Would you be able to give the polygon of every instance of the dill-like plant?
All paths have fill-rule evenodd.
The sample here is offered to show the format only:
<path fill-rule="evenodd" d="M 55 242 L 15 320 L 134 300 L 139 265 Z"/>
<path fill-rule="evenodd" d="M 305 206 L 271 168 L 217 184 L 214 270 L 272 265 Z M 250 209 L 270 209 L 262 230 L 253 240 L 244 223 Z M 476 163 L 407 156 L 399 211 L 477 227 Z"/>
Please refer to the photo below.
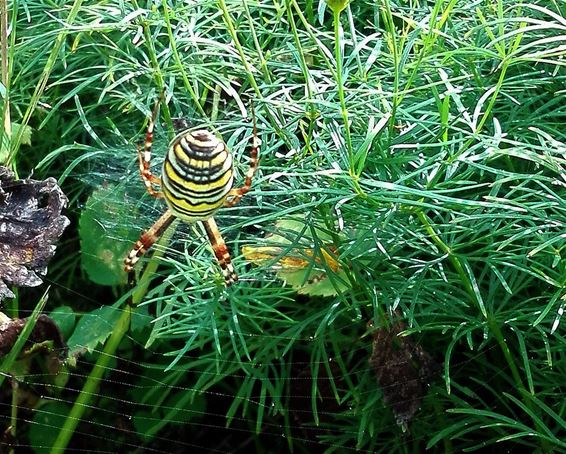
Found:
<path fill-rule="evenodd" d="M 6 155 L 18 171 L 57 176 L 71 198 L 70 215 L 77 221 L 92 190 L 107 188 L 102 198 L 116 209 L 110 218 L 99 208 L 99 224 L 120 250 L 128 251 L 132 240 L 164 209 L 144 196 L 135 161 L 135 142 L 143 139 L 145 121 L 156 97 L 166 89 L 154 150 L 158 163 L 172 133 L 172 118 L 183 117 L 192 125 L 213 128 L 234 151 L 239 179 L 245 172 L 251 127 L 247 110 L 253 101 L 262 143 L 260 169 L 249 194 L 236 207 L 219 211 L 217 220 L 232 251 L 240 282 L 227 290 L 199 226 L 177 226 L 144 262 L 148 270 L 133 290 L 120 281 L 110 289 L 91 282 L 79 269 L 79 233 L 75 228 L 51 267 L 51 305 L 68 306 L 107 325 L 88 362 L 77 352 L 81 373 L 56 389 L 69 417 L 57 427 L 54 448 L 88 442 L 92 430 L 115 430 L 120 450 L 144 442 L 149 450 L 166 451 L 173 445 L 234 452 L 255 446 L 257 452 L 316 451 L 406 452 L 431 448 L 444 452 L 489 448 L 566 452 L 564 389 L 566 366 L 564 329 L 560 317 L 566 303 L 566 183 L 565 10 L 560 2 L 354 1 L 285 1 L 76 2 L 13 2 L 8 92 L 13 123 L 34 127 L 31 147 L 14 134 Z M 405 320 L 405 334 L 440 364 L 423 396 L 413 396 L 421 408 L 404 425 L 397 424 L 394 405 L 385 405 L 375 368 L 370 365 L 375 329 L 389 327 L 395 317 Z M 305 272 L 304 282 L 284 283 L 286 256 Z M 277 251 L 258 263 L 243 257 L 243 247 L 257 252 L 268 246 Z M 116 427 L 131 414 L 137 439 Z M 325 295 L 307 290 L 313 276 L 324 281 Z M 93 438 L 98 449 L 108 449 L 109 439 Z"/>

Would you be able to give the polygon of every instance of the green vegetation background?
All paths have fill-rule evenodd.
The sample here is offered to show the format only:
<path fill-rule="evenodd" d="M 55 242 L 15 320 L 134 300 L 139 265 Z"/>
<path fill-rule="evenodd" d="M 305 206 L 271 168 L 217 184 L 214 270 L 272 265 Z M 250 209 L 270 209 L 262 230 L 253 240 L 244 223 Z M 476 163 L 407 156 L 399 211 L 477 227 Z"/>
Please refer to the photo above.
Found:
<path fill-rule="evenodd" d="M 19 375 L 20 387 L 42 397 L 27 408 L 4 399 L 3 416 L 21 445 L 40 452 L 66 447 L 127 452 L 141 445 L 149 452 L 191 448 L 236 452 L 337 451 L 385 452 L 525 449 L 566 453 L 566 344 L 560 316 L 566 303 L 566 127 L 566 3 L 558 1 L 352 1 L 284 1 L 75 2 L 13 2 L 8 5 L 10 37 L 3 37 L 3 110 L 13 134 L 3 135 L 0 161 L 11 165 L 21 176 L 56 177 L 68 195 L 71 224 L 50 267 L 48 311 L 64 326 L 72 356 L 67 375 L 54 381 L 30 370 Z M 192 125 L 213 128 L 235 152 L 239 182 L 245 172 L 251 133 L 249 106 L 253 101 L 261 140 L 261 166 L 250 192 L 239 205 L 217 215 L 242 281 L 227 290 L 199 227 L 178 225 L 147 259 L 132 291 L 120 269 L 122 259 L 141 231 L 157 219 L 164 206 L 146 196 L 135 165 L 136 142 L 142 141 L 150 109 L 164 88 L 167 102 L 162 105 L 155 147 L 155 169 L 173 133 L 172 118 L 183 117 Z M 415 416 L 402 428 L 377 381 L 378 372 L 368 359 L 384 345 L 373 345 L 372 332 L 403 318 L 407 334 L 440 364 Z M 274 262 L 295 254 L 306 267 L 293 286 L 284 284 Z M 281 241 L 272 261 L 250 264 L 240 250 L 270 245 L 270 232 Z M 17 300 L 7 304 L 10 314 L 29 315 L 42 293 L 21 289 Z M 318 291 L 308 287 L 313 279 L 324 281 Z"/>

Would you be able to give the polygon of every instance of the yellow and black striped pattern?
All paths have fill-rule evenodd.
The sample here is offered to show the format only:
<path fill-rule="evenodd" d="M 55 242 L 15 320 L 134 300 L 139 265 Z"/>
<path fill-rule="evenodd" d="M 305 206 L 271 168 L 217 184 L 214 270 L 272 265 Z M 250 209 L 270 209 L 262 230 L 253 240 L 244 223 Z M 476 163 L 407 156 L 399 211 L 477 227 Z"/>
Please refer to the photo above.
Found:
<path fill-rule="evenodd" d="M 209 219 L 224 203 L 233 185 L 233 161 L 232 156 L 224 142 L 219 139 L 206 129 L 195 131 L 184 131 L 172 140 L 164 162 L 161 179 L 163 194 L 168 206 L 175 216 L 189 222 Z"/>

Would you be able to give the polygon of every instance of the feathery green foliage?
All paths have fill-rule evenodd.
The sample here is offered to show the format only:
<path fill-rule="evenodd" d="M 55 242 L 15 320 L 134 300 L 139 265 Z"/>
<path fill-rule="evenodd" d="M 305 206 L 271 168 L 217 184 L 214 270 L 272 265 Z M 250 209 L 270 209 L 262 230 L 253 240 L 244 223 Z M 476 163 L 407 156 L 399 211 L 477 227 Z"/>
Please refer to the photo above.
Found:
<path fill-rule="evenodd" d="M 89 437 L 78 421 L 84 417 L 105 430 L 103 412 L 119 416 L 112 383 L 130 384 L 128 403 L 144 442 L 158 451 L 178 424 L 186 423 L 194 441 L 179 445 L 235 450 L 250 436 L 257 450 L 404 452 L 428 447 L 444 452 L 499 446 L 566 452 L 566 409 L 563 403 L 566 363 L 564 329 L 559 317 L 566 304 L 566 137 L 565 6 L 559 2 L 355 1 L 350 2 L 197 0 L 184 2 L 29 2 L 12 4 L 9 97 L 12 122 L 33 127 L 31 147 L 12 135 L 9 155 L 20 174 L 55 175 L 68 193 L 75 222 L 89 206 L 88 195 L 102 185 L 116 210 L 94 213 L 103 231 L 124 233 L 114 240 L 127 250 L 132 238 L 150 225 L 165 207 L 146 196 L 135 163 L 135 142 L 143 139 L 146 118 L 159 92 L 167 90 L 154 148 L 156 170 L 172 132 L 172 118 L 183 117 L 192 125 L 213 128 L 234 152 L 240 182 L 244 176 L 252 129 L 248 111 L 253 101 L 262 143 L 260 169 L 250 192 L 237 207 L 221 210 L 216 218 L 227 240 L 241 281 L 227 290 L 200 227 L 183 225 L 143 261 L 155 272 L 146 272 L 132 292 L 137 307 L 124 307 L 130 290 L 122 284 L 107 290 L 80 273 L 78 221 L 51 267 L 51 305 L 70 305 L 79 313 L 111 305 L 122 314 L 117 327 L 107 324 L 108 342 L 81 397 L 59 438 L 58 447 Z M 369 362 L 374 329 L 391 324 L 392 314 L 403 315 L 409 336 L 442 365 L 405 434 L 385 400 Z M 279 279 L 275 267 L 302 250 L 302 261 L 336 289 L 335 296 L 300 295 Z M 243 259 L 241 248 L 279 247 L 277 254 L 256 266 Z M 56 395 L 71 407 L 77 396 L 61 386 Z M 137 369 L 130 376 L 127 365 L 111 363 L 125 357 Z M 135 446 L 122 432 L 113 443 Z M 305 227 L 280 230 L 280 220 Z M 81 389 L 84 380 L 74 376 L 72 389 Z M 328 265 L 332 255 L 339 269 Z"/>

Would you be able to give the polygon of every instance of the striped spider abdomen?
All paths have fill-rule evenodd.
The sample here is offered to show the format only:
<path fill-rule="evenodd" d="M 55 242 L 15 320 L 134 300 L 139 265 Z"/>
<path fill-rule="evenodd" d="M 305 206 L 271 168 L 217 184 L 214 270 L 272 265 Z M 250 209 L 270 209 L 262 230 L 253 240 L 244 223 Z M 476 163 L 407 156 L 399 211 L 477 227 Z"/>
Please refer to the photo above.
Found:
<path fill-rule="evenodd" d="M 238 278 L 231 261 L 230 254 L 213 217 L 216 211 L 223 206 L 232 207 L 250 190 L 252 179 L 258 166 L 258 152 L 260 144 L 254 117 L 253 130 L 253 140 L 250 156 L 250 167 L 247 173 L 242 187 L 234 188 L 233 158 L 225 143 L 208 130 L 184 130 L 171 141 L 163 165 L 161 178 L 152 174 L 150 166 L 153 132 L 161 96 L 156 103 L 148 125 L 143 151 L 138 145 L 138 160 L 140 173 L 147 191 L 153 197 L 165 199 L 168 209 L 149 229 L 142 234 L 124 261 L 124 270 L 130 274 L 138 260 L 159 238 L 176 217 L 188 223 L 202 222 L 224 276 L 226 286 L 232 285 Z M 157 190 L 154 186 L 161 186 L 161 190 Z"/>
<path fill-rule="evenodd" d="M 232 156 L 225 144 L 208 130 L 198 130 L 193 132 L 185 131 L 175 137 L 169 147 L 163 166 L 161 179 L 163 195 L 168 206 L 175 216 L 189 222 L 193 222 L 208 219 L 223 205 L 233 186 L 233 161 Z"/>

